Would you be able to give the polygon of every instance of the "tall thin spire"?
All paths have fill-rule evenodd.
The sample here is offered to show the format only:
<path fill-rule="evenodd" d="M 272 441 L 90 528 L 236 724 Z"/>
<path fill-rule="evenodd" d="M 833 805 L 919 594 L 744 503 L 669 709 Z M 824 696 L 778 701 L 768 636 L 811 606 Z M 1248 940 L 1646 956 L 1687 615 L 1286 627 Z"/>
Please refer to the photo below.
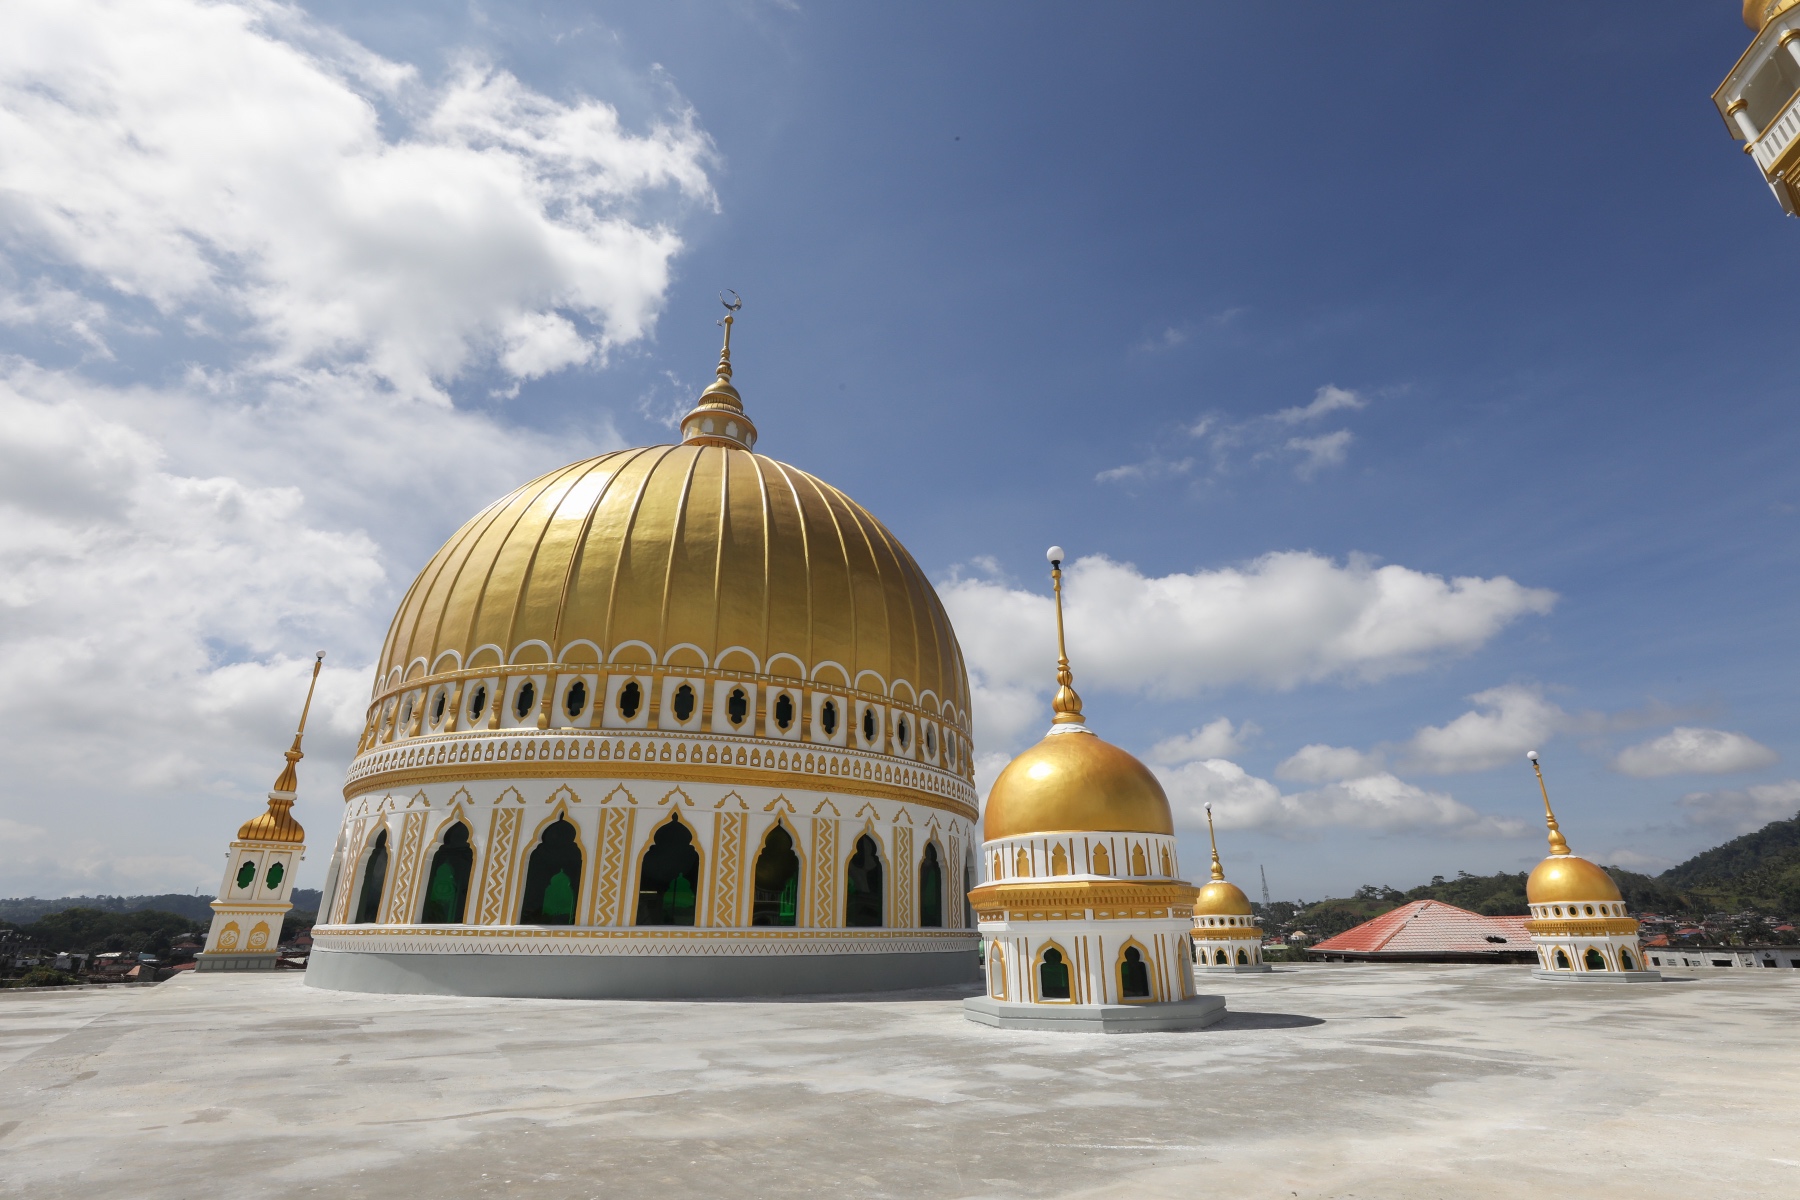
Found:
<path fill-rule="evenodd" d="M 1545 806 L 1549 843 L 1552 855 L 1569 855 L 1571 851 L 1561 831 L 1551 806 L 1542 774 L 1538 752 L 1530 750 L 1527 755 L 1539 783 Z"/>
<path fill-rule="evenodd" d="M 1211 867 L 1211 879 L 1215 881 L 1224 881 L 1224 876 L 1216 845 L 1211 802 L 1205 805 L 1212 856 Z M 1265 897 L 1266 895 L 1266 875 L 1265 877 Z"/>
<path fill-rule="evenodd" d="M 286 764 L 277 779 L 272 791 L 292 793 L 297 790 L 297 776 L 295 764 L 303 757 L 302 742 L 307 718 L 310 711 L 310 705 L 326 652 L 320 649 L 316 655 L 308 691 L 292 746 L 285 754 Z"/>
<path fill-rule="evenodd" d="M 1052 546 L 1045 554 L 1052 567 L 1053 592 L 1057 626 L 1058 664 L 1056 677 L 1059 687 L 1053 699 L 1053 725 L 1085 725 L 1080 696 L 1072 688 L 1072 673 L 1066 651 L 1061 586 L 1061 562 L 1065 556 L 1061 546 Z"/>
<path fill-rule="evenodd" d="M 720 299 L 727 313 L 718 323 L 725 331 L 715 379 L 700 395 L 695 406 L 681 421 L 684 444 L 710 445 L 741 449 L 753 449 L 758 431 L 745 413 L 740 395 L 732 383 L 731 334 L 736 314 L 744 304 L 736 292 L 730 292 L 732 299 L 727 301 L 722 293 Z"/>

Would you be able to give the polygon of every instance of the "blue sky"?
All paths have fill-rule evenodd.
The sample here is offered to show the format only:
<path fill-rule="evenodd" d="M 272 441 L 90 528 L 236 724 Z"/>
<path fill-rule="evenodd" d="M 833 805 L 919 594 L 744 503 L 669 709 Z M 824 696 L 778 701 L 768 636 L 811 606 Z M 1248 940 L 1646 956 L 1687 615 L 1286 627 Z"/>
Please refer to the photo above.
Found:
<path fill-rule="evenodd" d="M 1732 5 L 1513 6 L 1503 15 L 1450 5 L 388 5 L 318 3 L 259 28 L 340 66 L 364 54 L 417 68 L 412 91 L 356 84 L 394 143 L 418 135 L 421 107 L 475 63 L 552 106 L 611 105 L 628 136 L 681 127 L 669 174 L 628 192 L 624 219 L 678 238 L 630 313 L 577 301 L 539 306 L 615 336 L 607 354 L 538 370 L 494 354 L 420 360 L 438 398 L 395 408 L 377 339 L 348 335 L 270 368 L 286 334 L 232 315 L 248 290 L 164 300 L 9 211 L 6 286 L 38 307 L 0 329 L 25 401 L 72 405 L 151 441 L 164 474 L 268 487 L 271 522 L 358 566 L 357 582 L 263 609 L 267 629 L 203 635 L 202 650 L 121 683 L 128 708 L 175 688 L 254 714 L 190 744 L 187 723 L 112 762 L 18 773 L 37 738 L 19 738 L 0 810 L 31 864 L 0 891 L 211 885 L 212 845 L 276 767 L 288 687 L 317 638 L 332 644 L 349 715 L 395 598 L 437 543 L 486 498 L 593 447 L 667 440 L 667 421 L 710 376 L 720 288 L 743 294 L 736 376 L 768 452 L 840 485 L 882 517 L 962 604 L 1024 605 L 1016 593 L 1044 589 L 1043 546 L 1132 565 L 1139 580 L 1214 580 L 1285 551 L 1341 574 L 1363 559 L 1429 578 L 1516 582 L 1488 624 L 1351 664 L 1322 659 L 1286 678 L 1260 642 L 1230 671 L 1203 645 L 1152 683 L 1132 680 L 1130 653 L 1155 656 L 1155 631 L 1102 664 L 1083 645 L 1120 649 L 1096 580 L 1070 652 L 1096 729 L 1140 754 L 1226 718 L 1190 757 L 1159 752 L 1178 806 L 1240 804 L 1223 847 L 1231 872 L 1289 897 L 1530 865 L 1543 845 L 1521 738 L 1537 740 L 1576 851 L 1652 870 L 1799 806 L 1791 654 L 1799 503 L 1784 267 L 1800 238 L 1725 132 L 1707 96 L 1750 38 Z M 377 409 L 367 436 L 405 441 L 396 479 L 281 453 L 284 437 L 319 447 Z M 120 846 L 82 856 L 41 799 L 61 787 L 120 805 Z M 331 727 L 305 766 L 322 841 L 351 733 Z M 65 536 L 12 549 L 15 570 L 75 570 L 94 544 Z M 1361 775 L 1279 767 L 1308 744 L 1356 751 Z M 978 731 L 989 755 L 1021 748 L 1036 720 L 1016 712 Z M 79 705 L 93 665 L 44 671 L 46 692 Z M 40 598 L 14 605 L 10 641 L 45 637 Z M 1307 646 L 1330 631 L 1246 629 L 1245 638 Z M 14 461 L 33 471 L 58 455 L 52 441 L 26 439 Z M 1021 669 L 993 652 L 994 713 Z M 167 794 L 181 830 L 133 814 Z M 309 387 L 362 396 L 340 414 Z M 1700 732 L 1618 759 L 1681 728 Z M 86 319 L 106 347 L 68 332 Z"/>

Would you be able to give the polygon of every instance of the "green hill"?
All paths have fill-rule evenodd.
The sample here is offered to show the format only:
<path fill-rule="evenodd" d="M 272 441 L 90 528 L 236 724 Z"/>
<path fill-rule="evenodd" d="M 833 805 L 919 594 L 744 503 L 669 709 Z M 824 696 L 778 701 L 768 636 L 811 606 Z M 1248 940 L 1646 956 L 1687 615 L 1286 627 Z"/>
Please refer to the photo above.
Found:
<path fill-rule="evenodd" d="M 1700 906 L 1710 911 L 1734 912 L 1749 907 L 1789 916 L 1800 915 L 1800 815 L 1789 819 L 1776 822 L 1704 852 L 1662 873 L 1656 880 L 1664 886 L 1692 896 Z"/>

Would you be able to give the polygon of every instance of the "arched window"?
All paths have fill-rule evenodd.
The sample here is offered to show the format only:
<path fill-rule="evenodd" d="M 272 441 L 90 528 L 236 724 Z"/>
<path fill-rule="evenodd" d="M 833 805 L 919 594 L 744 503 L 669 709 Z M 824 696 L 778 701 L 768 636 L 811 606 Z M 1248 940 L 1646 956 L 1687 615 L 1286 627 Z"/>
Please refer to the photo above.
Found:
<path fill-rule="evenodd" d="M 578 719 L 585 710 L 587 705 L 587 687 L 585 682 L 578 679 L 570 685 L 565 694 L 565 711 L 571 720 Z"/>
<path fill-rule="evenodd" d="M 1226 966 L 1230 965 L 1226 952 L 1223 948 L 1215 949 L 1214 956 L 1214 965 L 1222 966 Z"/>
<path fill-rule="evenodd" d="M 487 699 L 487 689 L 484 683 L 475 687 L 471 695 L 469 706 L 470 720 L 472 722 L 480 718 L 485 710 Z"/>
<path fill-rule="evenodd" d="M 1597 949 L 1589 947 L 1584 956 L 1584 964 L 1587 970 L 1607 970 L 1607 965 L 1605 959 Z"/>
<path fill-rule="evenodd" d="M 1043 952 L 1038 969 L 1040 998 L 1044 1000 L 1060 1000 L 1065 1001 L 1070 999 L 1070 979 L 1068 966 L 1061 951 L 1055 948 L 1048 948 Z"/>
<path fill-rule="evenodd" d="M 749 703 L 747 693 L 741 688 L 734 688 L 727 697 L 726 711 L 729 722 L 735 727 L 743 725 L 748 716 L 749 710 Z"/>
<path fill-rule="evenodd" d="M 998 943 L 992 943 L 987 946 L 984 963 L 988 985 L 989 994 L 998 1000 L 1007 998 L 1004 948 Z"/>
<path fill-rule="evenodd" d="M 279 887 L 285 875 L 284 865 L 278 861 L 271 864 L 266 872 L 264 884 L 267 890 L 275 890 Z"/>
<path fill-rule="evenodd" d="M 253 860 L 247 859 L 241 865 L 236 876 L 236 888 L 240 890 L 248 889 L 254 882 L 256 874 L 256 864 Z"/>
<path fill-rule="evenodd" d="M 919 868 L 919 926 L 935 928 L 943 926 L 943 874 L 935 842 L 927 841 Z"/>
<path fill-rule="evenodd" d="M 355 916 L 352 924 L 371 924 L 377 922 L 388 865 L 388 835 L 385 827 L 377 836 L 366 863 Z"/>
<path fill-rule="evenodd" d="M 1634 971 L 1640 968 L 1634 957 L 1629 950 L 1620 949 L 1620 957 L 1622 969 L 1626 971 Z"/>
<path fill-rule="evenodd" d="M 1558 948 L 1555 953 L 1555 963 L 1556 969 L 1565 970 L 1571 969 L 1571 964 L 1569 959 L 1564 950 Z"/>
<path fill-rule="evenodd" d="M 796 710 L 791 695 L 784 691 L 778 697 L 774 705 L 773 714 L 778 729 L 785 733 L 793 724 Z"/>
<path fill-rule="evenodd" d="M 1107 875 L 1111 874 L 1110 858 L 1105 846 L 1095 846 L 1092 857 L 1094 874 Z"/>
<path fill-rule="evenodd" d="M 533 681 L 528 679 L 521 686 L 516 696 L 515 705 L 516 716 L 521 720 L 525 719 L 535 704 L 535 685 Z"/>
<path fill-rule="evenodd" d="M 797 892 L 800 869 L 799 859 L 793 848 L 793 840 L 786 828 L 778 824 L 768 835 L 756 860 L 754 871 L 752 926 L 795 926 L 797 922 Z"/>
<path fill-rule="evenodd" d="M 879 927 L 883 925 L 883 870 L 877 846 L 873 838 L 866 834 L 858 838 L 855 849 L 846 869 L 845 924 L 849 927 Z"/>
<path fill-rule="evenodd" d="M 696 710 L 697 698 L 694 688 L 689 683 L 682 683 L 677 688 L 673 696 L 671 708 L 677 721 L 685 723 L 692 718 Z"/>
<path fill-rule="evenodd" d="M 619 691 L 617 699 L 618 710 L 623 718 L 628 721 L 634 719 L 642 704 L 642 689 L 636 680 L 628 680 Z"/>
<path fill-rule="evenodd" d="M 546 828 L 529 859 L 521 907 L 520 924 L 571 925 L 575 923 L 576 904 L 582 871 L 582 856 L 575 827 L 566 818 L 561 817 Z"/>
<path fill-rule="evenodd" d="M 463 922 L 473 858 L 469 827 L 458 820 L 447 831 L 440 847 L 433 858 L 420 920 L 424 923 L 459 924 Z"/>
<path fill-rule="evenodd" d="M 1239 948 L 1236 953 L 1236 960 L 1238 965 L 1249 965 L 1250 960 L 1247 952 L 1244 948 Z"/>
<path fill-rule="evenodd" d="M 1052 848 L 1051 863 L 1051 875 L 1065 875 L 1069 873 L 1069 866 L 1068 857 L 1063 846 L 1058 844 Z"/>
<path fill-rule="evenodd" d="M 700 864 L 692 833 L 674 813 L 657 831 L 642 859 L 636 919 L 638 925 L 694 926 Z"/>
<path fill-rule="evenodd" d="M 1120 996 L 1126 1000 L 1151 998 L 1150 978 L 1147 965 L 1144 961 L 1141 951 L 1135 946 L 1126 948 L 1119 966 Z"/>

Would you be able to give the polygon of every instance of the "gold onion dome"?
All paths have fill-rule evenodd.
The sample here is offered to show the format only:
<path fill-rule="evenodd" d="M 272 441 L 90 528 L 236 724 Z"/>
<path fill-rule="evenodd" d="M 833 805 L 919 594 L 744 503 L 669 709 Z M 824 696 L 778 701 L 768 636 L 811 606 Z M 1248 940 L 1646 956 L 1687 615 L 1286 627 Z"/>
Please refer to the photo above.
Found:
<path fill-rule="evenodd" d="M 1618 902 L 1622 897 L 1616 883 L 1603 868 L 1571 852 L 1551 808 L 1536 751 L 1527 754 L 1543 793 L 1551 854 L 1535 867 L 1527 879 L 1526 891 L 1528 904 L 1550 904 Z"/>
<path fill-rule="evenodd" d="M 730 382 L 730 316 L 717 377 L 683 421 L 683 443 L 600 454 L 533 479 L 485 508 L 453 535 L 420 572 L 395 615 L 379 660 L 378 689 L 462 668 L 519 663 L 603 661 L 687 664 L 766 675 L 815 678 L 871 693 L 905 681 L 898 698 L 938 709 L 966 729 L 969 700 L 965 663 L 946 612 L 924 572 L 891 531 L 847 495 L 805 471 L 750 451 L 757 434 Z"/>
<path fill-rule="evenodd" d="M 254 841 L 304 843 L 305 830 L 292 815 L 291 810 L 297 791 L 297 762 L 303 758 L 302 743 L 307 718 L 325 652 L 317 652 L 308 691 L 292 746 L 284 754 L 285 764 L 269 794 L 267 810 L 242 825 L 238 833 L 239 841 Z"/>
<path fill-rule="evenodd" d="M 1195 916 L 1247 916 L 1253 913 L 1249 897 L 1239 888 L 1225 879 L 1218 853 L 1213 827 L 1211 806 L 1209 802 L 1206 811 L 1212 856 L 1210 881 L 1200 888 L 1194 907 Z"/>
<path fill-rule="evenodd" d="M 1173 835 L 1173 818 L 1165 792 L 1153 773 L 1134 756 L 1094 735 L 1085 725 L 1064 646 L 1060 593 L 1061 548 L 1051 548 L 1059 650 L 1058 689 L 1053 705 L 1056 715 L 1050 732 L 1037 744 L 1019 755 L 1002 771 L 989 792 L 983 822 L 985 842 L 1039 833 L 1086 831 L 1116 831 Z"/>
<path fill-rule="evenodd" d="M 1742 12 L 1745 24 L 1753 30 L 1760 32 L 1768 23 L 1800 2 L 1800 0 L 1743 0 Z"/>

